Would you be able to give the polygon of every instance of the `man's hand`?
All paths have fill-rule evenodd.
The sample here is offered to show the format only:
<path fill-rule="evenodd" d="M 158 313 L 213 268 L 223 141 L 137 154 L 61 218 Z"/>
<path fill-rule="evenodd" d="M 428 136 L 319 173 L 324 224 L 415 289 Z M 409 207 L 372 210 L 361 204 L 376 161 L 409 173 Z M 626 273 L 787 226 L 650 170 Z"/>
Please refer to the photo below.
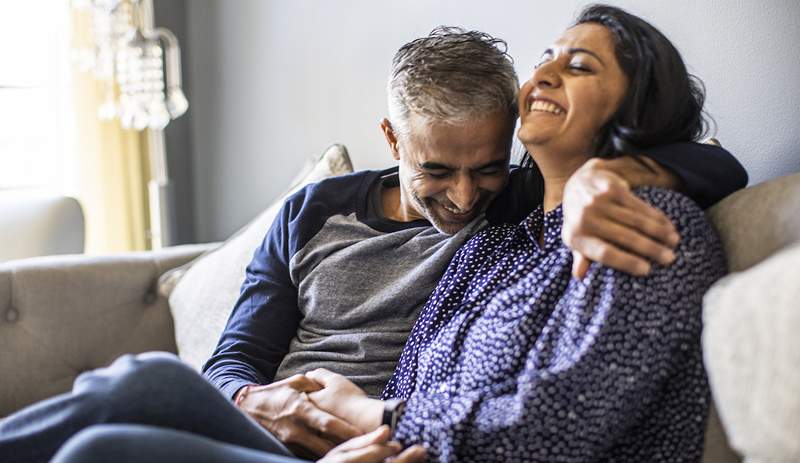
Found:
<path fill-rule="evenodd" d="M 592 260 L 624 272 L 639 276 L 649 274 L 651 267 L 649 260 L 666 266 L 675 259 L 673 251 L 680 238 L 674 226 L 662 212 L 635 196 L 631 191 L 632 186 L 650 185 L 676 187 L 677 180 L 653 161 L 645 160 L 653 169 L 646 169 L 630 158 L 620 158 L 612 160 L 593 159 L 587 162 L 571 176 L 565 187 L 563 199 L 564 223 L 562 230 L 562 238 L 565 244 L 573 250 L 573 275 L 578 278 L 584 277 Z"/>
<path fill-rule="evenodd" d="M 363 433 L 345 421 L 320 409 L 310 401 L 307 393 L 320 390 L 323 386 L 302 375 L 296 375 L 281 381 L 263 386 L 250 386 L 238 406 L 299 455 L 315 458 L 328 453 L 336 445 Z"/>
<path fill-rule="evenodd" d="M 418 463 L 426 460 L 426 453 L 424 448 L 420 446 L 413 446 L 400 453 L 403 447 L 397 442 L 389 441 L 390 434 L 388 426 L 382 426 L 370 433 L 350 440 L 335 448 L 317 463 L 380 463 L 386 461 L 394 463 Z"/>
<path fill-rule="evenodd" d="M 384 407 L 384 403 L 380 400 L 369 398 L 363 390 L 343 376 L 321 368 L 306 373 L 306 377 L 323 386 L 321 390 L 309 394 L 310 400 L 321 409 L 339 417 L 358 427 L 364 432 L 371 432 L 381 425 Z"/>

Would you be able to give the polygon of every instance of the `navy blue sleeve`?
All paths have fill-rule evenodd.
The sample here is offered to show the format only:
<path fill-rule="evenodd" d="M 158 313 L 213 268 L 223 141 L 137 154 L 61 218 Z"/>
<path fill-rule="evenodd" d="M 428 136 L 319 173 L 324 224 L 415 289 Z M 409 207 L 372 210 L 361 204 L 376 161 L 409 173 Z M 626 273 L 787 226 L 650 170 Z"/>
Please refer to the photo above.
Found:
<path fill-rule="evenodd" d="M 748 175 L 746 171 L 733 155 L 723 148 L 709 144 L 686 142 L 650 147 L 643 150 L 643 155 L 657 162 L 677 175 L 683 184 L 683 193 L 692 199 L 704 209 L 710 207 L 733 192 L 746 186 L 748 182 Z"/>
<path fill-rule="evenodd" d="M 231 399 L 241 387 L 250 384 L 267 384 L 273 381 L 278 368 L 288 351 L 292 339 L 296 336 L 302 313 L 298 304 L 297 287 L 291 276 L 290 259 L 316 235 L 331 215 L 352 213 L 370 181 L 378 176 L 380 172 L 365 171 L 348 175 L 326 179 L 306 186 L 288 198 L 247 268 L 239 297 L 214 352 L 203 368 L 204 376 Z"/>
<path fill-rule="evenodd" d="M 241 287 L 240 296 L 231 314 L 226 327 L 213 354 L 203 367 L 204 376 L 231 399 L 239 389 L 248 384 L 266 384 L 272 381 L 279 365 L 288 350 L 291 339 L 295 336 L 301 316 L 297 301 L 297 290 L 290 278 L 289 263 L 292 252 L 289 226 L 301 206 L 303 191 L 286 201 L 246 270 L 245 280 Z"/>
<path fill-rule="evenodd" d="M 689 142 L 683 142 L 646 148 L 641 154 L 655 161 L 675 174 L 682 182 L 684 194 L 693 200 L 705 210 L 732 193 L 746 186 L 748 182 L 748 175 L 745 169 L 731 153 L 720 147 L 708 144 Z M 507 186 L 489 206 L 486 213 L 486 217 L 490 224 L 517 223 L 533 211 L 543 201 L 544 181 L 538 168 L 535 164 L 525 167 L 511 166 L 509 180 Z"/>

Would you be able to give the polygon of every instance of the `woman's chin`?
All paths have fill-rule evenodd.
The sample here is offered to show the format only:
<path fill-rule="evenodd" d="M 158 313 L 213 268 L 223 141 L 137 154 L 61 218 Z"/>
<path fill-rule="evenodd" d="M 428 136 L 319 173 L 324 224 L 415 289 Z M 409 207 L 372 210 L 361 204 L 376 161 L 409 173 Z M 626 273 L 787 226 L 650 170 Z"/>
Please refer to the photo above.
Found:
<path fill-rule="evenodd" d="M 552 139 L 552 136 L 538 128 L 534 129 L 529 127 L 521 126 L 517 134 L 519 140 L 526 148 L 530 152 L 535 147 L 540 147 L 543 145 L 547 144 L 548 140 Z"/>

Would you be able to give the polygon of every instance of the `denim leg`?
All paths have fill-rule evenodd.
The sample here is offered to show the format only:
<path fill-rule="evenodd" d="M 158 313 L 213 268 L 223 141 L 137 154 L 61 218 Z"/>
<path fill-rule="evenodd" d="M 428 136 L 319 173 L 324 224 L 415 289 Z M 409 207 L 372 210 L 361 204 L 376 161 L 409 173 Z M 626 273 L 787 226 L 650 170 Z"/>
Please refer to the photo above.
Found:
<path fill-rule="evenodd" d="M 196 372 L 172 355 L 165 353 L 149 353 L 135 356 L 123 355 L 110 366 L 82 374 L 75 381 L 72 392 L 54 397 L 28 407 L 0 421 L 0 461 L 5 463 L 48 461 L 68 438 L 91 425 L 106 423 L 125 423 L 151 425 L 174 429 L 205 436 L 211 439 L 244 447 L 290 456 L 291 454 L 277 439 L 240 411 L 214 387 Z"/>
<path fill-rule="evenodd" d="M 66 442 L 50 463 L 137 463 L 141 462 L 200 463 L 301 463 L 301 460 L 273 454 L 221 442 L 205 437 L 180 431 L 151 426 L 123 424 L 107 424 L 92 426 L 82 431 Z"/>

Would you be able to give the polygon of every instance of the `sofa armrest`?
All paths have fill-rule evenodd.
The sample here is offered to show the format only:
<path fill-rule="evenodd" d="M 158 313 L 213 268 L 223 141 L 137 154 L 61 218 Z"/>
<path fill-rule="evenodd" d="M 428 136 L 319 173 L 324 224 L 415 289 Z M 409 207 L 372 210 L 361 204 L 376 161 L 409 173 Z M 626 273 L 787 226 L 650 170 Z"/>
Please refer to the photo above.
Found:
<path fill-rule="evenodd" d="M 97 257 L 78 255 L 44 257 L 12 261 L 0 264 L 0 369 L 3 379 L 0 383 L 0 417 L 45 397 L 69 390 L 74 379 L 80 372 L 106 365 L 121 354 L 157 350 L 175 352 L 173 325 L 167 300 L 158 290 L 158 279 L 167 271 L 185 264 L 217 245 L 180 246 L 149 252 L 139 252 Z"/>

